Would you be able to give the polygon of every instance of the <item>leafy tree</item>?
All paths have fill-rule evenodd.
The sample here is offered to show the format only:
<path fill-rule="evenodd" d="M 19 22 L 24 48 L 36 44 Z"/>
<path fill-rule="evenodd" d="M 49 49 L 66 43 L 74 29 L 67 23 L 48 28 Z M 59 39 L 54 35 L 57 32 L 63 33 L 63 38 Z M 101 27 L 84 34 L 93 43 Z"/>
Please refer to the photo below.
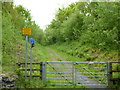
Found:
<path fill-rule="evenodd" d="M 55 18 L 48 27 L 45 32 L 46 36 L 48 36 L 46 40 L 50 43 L 48 44 L 53 44 L 57 42 L 63 42 L 73 40 L 79 40 L 79 41 L 92 44 L 97 47 L 102 47 L 111 48 L 115 47 L 114 50 L 117 46 L 118 48 L 118 31 L 119 27 L 118 23 L 119 19 L 119 6 L 118 2 L 80 2 L 76 2 L 78 3 L 73 3 L 66 8 L 59 9 L 57 13 Z"/>

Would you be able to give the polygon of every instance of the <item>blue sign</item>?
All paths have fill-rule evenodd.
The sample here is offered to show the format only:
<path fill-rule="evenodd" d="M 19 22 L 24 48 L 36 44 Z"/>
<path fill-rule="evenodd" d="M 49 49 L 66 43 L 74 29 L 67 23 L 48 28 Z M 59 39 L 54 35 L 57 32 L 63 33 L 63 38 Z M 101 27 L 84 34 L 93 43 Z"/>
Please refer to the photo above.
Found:
<path fill-rule="evenodd" d="M 36 42 L 34 39 L 30 38 L 30 43 L 32 43 L 32 44 Z"/>

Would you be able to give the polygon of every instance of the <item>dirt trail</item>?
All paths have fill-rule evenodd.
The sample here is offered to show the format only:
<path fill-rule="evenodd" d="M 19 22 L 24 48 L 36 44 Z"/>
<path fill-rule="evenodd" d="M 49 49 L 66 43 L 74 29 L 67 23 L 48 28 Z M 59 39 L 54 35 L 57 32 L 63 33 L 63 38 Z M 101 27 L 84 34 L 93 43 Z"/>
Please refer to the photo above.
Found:
<path fill-rule="evenodd" d="M 88 88 L 103 88 L 107 85 L 103 84 L 101 84 L 93 79 L 91 79 L 81 73 L 77 71 L 75 72 L 76 74 L 76 82 L 75 80 L 76 84 L 77 84 L 81 83 L 82 85 Z M 58 61 L 58 57 L 61 61 L 67 61 L 64 59 L 53 50 L 49 48 L 47 49 L 49 49 L 49 53 L 51 56 L 53 61 Z M 64 66 L 66 68 L 72 68 L 72 64 L 69 64 L 65 63 Z M 54 64 L 54 67 L 56 67 L 60 66 L 60 64 Z M 67 69 L 67 72 L 73 72 L 69 69 Z"/>

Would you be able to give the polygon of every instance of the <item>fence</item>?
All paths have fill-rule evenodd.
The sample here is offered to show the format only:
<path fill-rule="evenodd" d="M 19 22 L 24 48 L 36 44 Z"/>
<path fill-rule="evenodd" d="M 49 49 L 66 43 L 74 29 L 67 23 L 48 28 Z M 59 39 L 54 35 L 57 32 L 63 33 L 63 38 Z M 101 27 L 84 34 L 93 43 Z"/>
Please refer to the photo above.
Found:
<path fill-rule="evenodd" d="M 109 85 L 116 84 L 118 82 L 120 82 L 120 62 L 109 62 L 108 66 L 109 64 L 108 68 L 109 67 L 108 73 L 109 75 L 108 74 L 109 81 Z M 116 73 L 117 73 L 117 74 L 116 75 Z"/>
<path fill-rule="evenodd" d="M 91 87 L 95 87 L 93 88 L 100 87 L 105 87 L 109 86 L 111 81 L 119 80 L 118 78 L 114 78 L 112 77 L 113 72 L 120 72 L 120 70 L 114 70 L 113 68 L 113 64 L 116 63 L 120 63 L 118 62 L 58 62 L 52 61 L 54 62 L 48 62 L 32 63 L 33 66 L 32 71 L 32 77 L 41 77 L 39 78 L 43 81 L 44 85 L 53 85 L 51 86 L 60 85 L 65 85 L 63 86 L 70 85 L 82 86 Z M 27 63 L 27 77 L 30 77 L 30 71 L 29 66 L 30 68 L 30 63 Z M 21 69 L 21 71 L 25 71 L 25 67 L 24 69 L 25 63 L 20 63 L 19 65 Z"/>

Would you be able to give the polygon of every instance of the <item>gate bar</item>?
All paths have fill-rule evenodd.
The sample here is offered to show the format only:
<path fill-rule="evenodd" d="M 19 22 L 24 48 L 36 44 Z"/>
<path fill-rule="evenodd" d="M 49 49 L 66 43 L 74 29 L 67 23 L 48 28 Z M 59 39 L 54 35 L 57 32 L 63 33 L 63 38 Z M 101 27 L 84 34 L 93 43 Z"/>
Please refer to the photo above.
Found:
<path fill-rule="evenodd" d="M 72 63 L 74 62 L 64 61 L 47 61 L 47 63 Z"/>
<path fill-rule="evenodd" d="M 87 64 L 92 63 L 101 63 L 99 64 L 108 63 L 106 62 L 74 62 L 77 63 L 89 63 Z"/>

